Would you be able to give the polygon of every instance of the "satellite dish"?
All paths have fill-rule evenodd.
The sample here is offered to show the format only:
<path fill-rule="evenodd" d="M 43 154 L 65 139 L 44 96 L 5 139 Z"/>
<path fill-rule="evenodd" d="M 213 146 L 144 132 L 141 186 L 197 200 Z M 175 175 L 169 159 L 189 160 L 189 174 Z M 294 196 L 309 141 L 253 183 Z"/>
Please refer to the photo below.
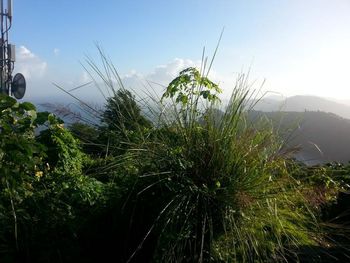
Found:
<path fill-rule="evenodd" d="M 25 93 L 26 89 L 26 82 L 24 77 L 21 73 L 17 73 L 14 77 L 12 81 L 11 88 L 12 95 L 17 99 L 22 99 Z"/>

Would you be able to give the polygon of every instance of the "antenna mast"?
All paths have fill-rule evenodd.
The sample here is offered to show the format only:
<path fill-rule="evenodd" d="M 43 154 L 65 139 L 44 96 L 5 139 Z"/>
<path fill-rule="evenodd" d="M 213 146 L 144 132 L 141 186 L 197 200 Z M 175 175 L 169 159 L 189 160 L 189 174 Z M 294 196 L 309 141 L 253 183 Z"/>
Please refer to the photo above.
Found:
<path fill-rule="evenodd" d="M 26 83 L 24 78 L 22 74 L 18 73 L 12 79 L 12 73 L 14 68 L 15 56 L 15 45 L 10 44 L 8 35 L 10 29 L 12 25 L 13 5 L 13 0 L 7 0 L 7 7 L 4 6 L 4 0 L 0 0 L 0 26 L 1 30 L 0 47 L 0 93 L 9 95 L 13 95 L 15 98 L 19 99 L 23 98 L 25 91 L 26 87 Z"/>

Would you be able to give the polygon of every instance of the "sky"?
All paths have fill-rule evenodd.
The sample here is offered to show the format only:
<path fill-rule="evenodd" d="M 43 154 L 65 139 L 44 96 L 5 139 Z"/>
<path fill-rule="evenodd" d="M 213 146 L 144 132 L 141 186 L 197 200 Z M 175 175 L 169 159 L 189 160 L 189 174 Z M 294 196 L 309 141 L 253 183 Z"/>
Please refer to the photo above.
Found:
<path fill-rule="evenodd" d="M 343 100 L 350 100 L 350 0 L 344 0 L 179 0 L 175 1 L 137 0 L 132 1 L 106 0 L 101 1 L 83 0 L 62 0 L 58 1 L 36 0 L 13 0 L 14 9 L 13 24 L 10 33 L 10 42 L 16 45 L 16 57 L 15 72 L 22 72 L 27 80 L 26 100 L 52 100 L 66 95 L 52 84 L 54 83 L 68 90 L 88 82 L 92 79 L 83 68 L 87 66 L 86 60 L 87 56 L 98 63 L 99 58 L 96 44 L 102 47 L 117 69 L 125 84 L 136 90 L 143 88 L 145 82 L 155 83 L 159 92 L 176 76 L 180 70 L 189 66 L 199 66 L 202 56 L 203 46 L 209 59 L 212 57 L 222 30 L 224 31 L 211 72 L 210 77 L 221 85 L 224 90 L 223 96 L 229 96 L 238 73 L 250 72 L 251 82 L 257 83 L 252 87 L 259 89 L 259 84 L 265 80 L 263 90 L 282 97 L 294 95 L 315 95 Z M 91 84 L 75 91 L 77 96 L 81 96 L 91 100 L 100 99 L 96 88 Z"/>

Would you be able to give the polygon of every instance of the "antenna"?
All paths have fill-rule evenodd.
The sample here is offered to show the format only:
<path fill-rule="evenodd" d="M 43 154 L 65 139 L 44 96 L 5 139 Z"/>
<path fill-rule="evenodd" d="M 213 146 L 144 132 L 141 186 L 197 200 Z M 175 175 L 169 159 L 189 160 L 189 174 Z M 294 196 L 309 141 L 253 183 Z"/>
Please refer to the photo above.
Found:
<path fill-rule="evenodd" d="M 8 0 L 8 2 L 7 9 L 8 7 L 7 14 L 9 19 L 11 20 L 12 18 L 12 8 L 13 4 L 12 0 Z"/>
<path fill-rule="evenodd" d="M 12 78 L 12 73 L 14 68 L 15 58 L 15 45 L 10 44 L 8 39 L 9 31 L 12 25 L 13 7 L 13 0 L 7 0 L 7 5 L 8 6 L 4 7 L 4 0 L 0 0 L 0 25 L 1 29 L 0 48 L 0 93 L 11 95 L 18 99 L 23 98 L 26 88 L 26 82 L 24 77 L 21 73 L 16 74 L 14 78 Z"/>
<path fill-rule="evenodd" d="M 26 87 L 26 82 L 24 77 L 21 73 L 17 73 L 14 77 L 12 81 L 11 90 L 12 95 L 17 99 L 22 99 L 25 93 Z"/>

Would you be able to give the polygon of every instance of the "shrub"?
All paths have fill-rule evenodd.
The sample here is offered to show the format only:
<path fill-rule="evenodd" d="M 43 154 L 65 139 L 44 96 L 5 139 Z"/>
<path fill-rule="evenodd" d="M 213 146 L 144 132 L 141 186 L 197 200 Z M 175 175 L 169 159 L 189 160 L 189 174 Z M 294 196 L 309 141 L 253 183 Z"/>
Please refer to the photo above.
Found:
<path fill-rule="evenodd" d="M 203 76 L 195 69 L 190 68 L 181 72 L 178 78 L 171 82 L 163 97 L 163 101 L 170 101 L 170 106 L 163 110 L 164 114 L 161 118 L 148 142 L 135 146 L 134 152 L 139 153 L 133 159 L 140 173 L 138 185 L 138 202 L 156 204 L 154 220 L 140 245 L 139 250 L 150 234 L 157 235 L 158 239 L 154 256 L 155 262 L 197 262 L 220 261 L 226 262 L 285 261 L 298 246 L 314 244 L 315 240 L 317 224 L 300 192 L 301 188 L 290 175 L 287 169 L 286 160 L 279 152 L 281 145 L 271 129 L 246 122 L 246 112 L 249 107 L 246 103 L 249 96 L 246 77 L 242 76 L 238 80 L 229 104 L 221 114 L 215 107 L 218 98 L 216 94 L 220 91 L 217 85 Z"/>
<path fill-rule="evenodd" d="M 118 155 L 123 154 L 128 147 L 129 144 L 141 139 L 143 133 L 152 126 L 151 122 L 144 117 L 141 113 L 141 110 L 134 97 L 131 92 L 122 87 L 118 90 L 113 90 L 114 94 L 113 96 L 107 99 L 106 106 L 101 119 L 102 122 L 99 128 L 100 132 L 99 140 L 105 143 L 107 147 L 106 148 L 107 154 Z"/>
<path fill-rule="evenodd" d="M 23 202 L 25 198 L 33 194 L 32 183 L 35 177 L 40 176 L 42 172 L 42 158 L 46 155 L 42 151 L 46 148 L 35 140 L 34 130 L 35 126 L 34 122 L 37 116 L 34 105 L 27 103 L 19 103 L 14 99 L 5 95 L 0 95 L 0 192 L 0 249 L 4 251 L 19 249 L 19 225 L 22 215 L 18 208 Z"/>
<path fill-rule="evenodd" d="M 80 150 L 78 142 L 53 115 L 46 113 L 36 113 L 35 107 L 29 103 L 19 103 L 10 97 L 1 95 L 0 100 L 0 215 L 0 262 L 15 262 L 68 261 L 77 253 L 79 253 L 77 238 L 79 231 L 92 215 L 103 209 L 106 202 L 106 195 L 110 192 L 106 186 L 94 179 L 82 175 L 82 168 L 84 155 Z M 35 128 L 45 122 L 49 129 L 44 130 L 39 139 L 35 135 Z"/>
<path fill-rule="evenodd" d="M 220 88 L 203 73 L 194 68 L 184 69 L 169 85 L 162 98 L 163 104 L 149 107 L 148 113 L 155 113 L 153 126 L 143 117 L 134 96 L 125 90 L 120 78 L 110 61 L 101 53 L 105 76 L 92 61 L 87 62 L 103 81 L 112 97 L 107 99 L 106 112 L 102 117 L 104 125 L 100 130 L 104 136 L 106 159 L 96 162 L 92 176 L 106 183 L 118 184 L 121 198 L 116 199 L 109 216 L 116 218 L 111 232 L 120 248 L 122 261 L 151 260 L 155 262 L 249 262 L 284 261 L 297 257 L 299 247 L 313 245 L 320 241 L 316 219 L 303 196 L 305 189 L 292 175 L 289 162 L 280 152 L 281 144 L 268 123 L 250 123 L 246 117 L 250 107 L 246 104 L 250 97 L 247 77 L 243 75 L 238 79 L 231 98 L 226 108 L 218 109 Z M 120 243 L 121 237 L 126 237 L 127 241 Z M 115 89 L 115 82 L 119 85 L 119 89 Z M 121 223 L 118 229 L 115 222 Z"/>

